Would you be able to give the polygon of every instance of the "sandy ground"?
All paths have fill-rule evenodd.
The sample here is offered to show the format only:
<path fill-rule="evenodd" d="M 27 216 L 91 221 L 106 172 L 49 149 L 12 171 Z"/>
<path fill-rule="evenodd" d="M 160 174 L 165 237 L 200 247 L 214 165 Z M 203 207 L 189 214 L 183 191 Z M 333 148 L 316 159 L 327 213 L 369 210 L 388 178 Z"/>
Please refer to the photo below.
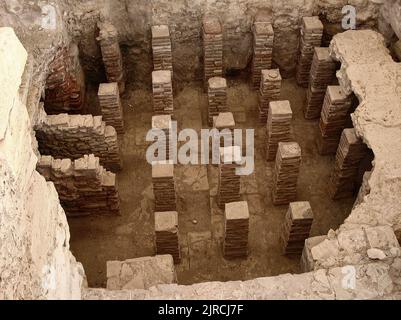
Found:
<path fill-rule="evenodd" d="M 215 204 L 217 181 L 217 168 L 212 165 L 187 166 L 177 165 L 175 170 L 178 196 L 180 241 L 183 259 L 181 264 L 176 266 L 179 284 L 188 284 L 206 281 L 246 280 L 258 277 L 300 272 L 299 259 L 291 259 L 282 255 L 279 243 L 279 233 L 287 208 L 286 206 L 273 206 L 271 200 L 272 177 L 274 162 L 265 162 L 265 129 L 258 124 L 257 107 L 257 95 L 244 81 L 229 80 L 228 103 L 234 115 L 238 128 L 255 128 L 256 157 L 254 174 L 241 178 L 241 192 L 243 200 L 247 200 L 250 208 L 249 257 L 245 260 L 227 261 L 222 257 L 223 213 Z M 145 136 L 151 125 L 152 107 L 151 91 L 144 89 L 129 88 L 123 98 L 126 133 L 120 138 L 124 168 L 117 176 L 121 201 L 121 216 L 97 216 L 69 219 L 72 252 L 83 265 L 91 287 L 106 287 L 106 261 L 155 255 L 153 225 L 153 197 L 151 185 L 151 168 L 145 158 L 147 144 Z M 290 101 L 294 115 L 292 124 L 294 140 L 300 144 L 302 149 L 302 164 L 298 186 L 298 200 L 310 200 L 315 217 L 310 236 L 326 234 L 329 229 L 336 229 L 350 213 L 354 199 L 347 199 L 334 202 L 329 199 L 327 187 L 334 162 L 334 156 L 320 157 L 317 152 L 316 139 L 318 132 L 318 121 L 308 121 L 303 118 L 302 108 L 305 101 L 305 90 L 297 86 L 294 80 L 284 80 L 282 91 L 282 99 Z M 191 83 L 175 94 L 175 116 L 180 128 L 207 129 L 207 98 L 203 91 L 201 83 Z"/>

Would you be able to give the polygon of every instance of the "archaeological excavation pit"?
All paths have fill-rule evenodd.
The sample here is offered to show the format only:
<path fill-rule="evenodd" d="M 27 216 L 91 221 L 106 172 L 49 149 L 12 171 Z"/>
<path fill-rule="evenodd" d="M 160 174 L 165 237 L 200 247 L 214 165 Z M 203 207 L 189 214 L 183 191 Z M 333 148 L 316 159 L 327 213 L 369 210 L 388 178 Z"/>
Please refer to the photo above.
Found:
<path fill-rule="evenodd" d="M 35 270 L 56 270 L 56 286 L 51 288 L 35 283 L 45 275 L 33 271 L 21 279 L 1 278 L 0 298 L 127 299 L 167 299 L 179 296 L 188 299 L 322 299 L 399 299 L 401 270 L 400 232 L 401 228 L 400 138 L 401 78 L 401 26 L 391 14 L 401 16 L 401 7 L 396 1 L 380 4 L 376 0 L 357 7 L 356 30 L 344 30 L 342 6 L 311 1 L 301 7 L 297 1 L 288 1 L 288 9 L 277 2 L 229 1 L 230 9 L 197 4 L 160 1 L 138 5 L 110 1 L 106 10 L 97 0 L 86 3 L 64 0 L 62 4 L 46 6 L 8 1 L 0 9 L 5 18 L 0 18 L 0 71 L 3 98 L 0 142 L 2 190 L 6 204 L 0 240 L 14 234 L 33 252 L 29 258 L 17 250 L 13 253 L 25 261 L 19 265 L 5 259 L 4 268 L 21 272 L 24 262 Z M 343 271 L 349 266 L 355 271 L 358 287 L 341 287 Z M 28 294 L 14 288 L 19 280 L 37 289 Z M 24 227 L 5 213 L 15 211 L 14 216 L 27 221 Z M 33 27 L 20 22 L 28 18 L 36 22 Z M 42 21 L 47 14 L 51 22 Z"/>

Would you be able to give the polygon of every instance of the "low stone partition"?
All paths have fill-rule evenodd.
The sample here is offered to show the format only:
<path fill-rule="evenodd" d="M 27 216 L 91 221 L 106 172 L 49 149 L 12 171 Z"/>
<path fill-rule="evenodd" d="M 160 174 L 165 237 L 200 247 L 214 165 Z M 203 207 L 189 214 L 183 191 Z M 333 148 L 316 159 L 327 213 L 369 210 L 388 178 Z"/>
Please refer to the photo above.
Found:
<path fill-rule="evenodd" d="M 134 259 L 130 259 L 123 261 L 107 261 L 107 289 L 112 290 L 123 290 L 148 289 L 156 285 L 165 284 L 172 284 L 177 282 L 177 278 L 173 258 L 171 255 L 157 255 L 153 257 L 142 257 Z"/>
<path fill-rule="evenodd" d="M 104 169 L 99 163 L 99 159 L 92 154 L 73 161 L 69 159 L 55 159 L 50 156 L 41 156 L 37 164 L 37 171 L 43 175 L 47 181 L 52 181 L 58 193 L 61 204 L 67 216 L 81 216 L 93 214 L 119 214 L 119 199 L 115 174 Z"/>
<path fill-rule="evenodd" d="M 57 114 L 59 115 L 51 115 L 47 116 L 42 124 L 36 128 L 36 137 L 38 141 L 40 154 L 49 155 L 59 159 L 67 158 L 72 159 L 77 159 L 89 154 L 93 154 L 100 159 L 100 162 L 106 169 L 114 172 L 122 168 L 122 162 L 120 158 L 116 130 L 112 127 L 106 125 L 101 116 Z"/>

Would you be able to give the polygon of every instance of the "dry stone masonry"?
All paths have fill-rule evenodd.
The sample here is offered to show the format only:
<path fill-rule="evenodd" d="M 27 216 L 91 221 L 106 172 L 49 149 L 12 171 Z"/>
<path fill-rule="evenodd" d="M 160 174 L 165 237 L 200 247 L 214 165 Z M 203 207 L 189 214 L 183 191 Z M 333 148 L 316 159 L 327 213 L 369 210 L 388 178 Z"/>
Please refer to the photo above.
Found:
<path fill-rule="evenodd" d="M 155 71 L 160 70 L 168 70 L 173 72 L 172 46 L 171 43 L 169 28 L 167 25 L 156 25 L 152 27 L 152 42 L 153 62 L 153 66 Z"/>
<path fill-rule="evenodd" d="M 208 80 L 213 77 L 221 77 L 223 74 L 223 30 L 219 20 L 217 17 L 207 15 L 203 18 L 202 25 L 203 52 L 204 74 L 204 81 L 205 91 L 207 88 Z"/>
<path fill-rule="evenodd" d="M 159 130 L 163 132 L 164 133 L 164 137 L 157 141 L 161 144 L 161 145 L 155 153 L 155 157 L 159 157 L 159 152 L 161 152 L 160 156 L 164 156 L 162 160 L 167 160 L 165 161 L 171 160 L 172 156 L 170 153 L 171 132 L 172 130 L 172 119 L 170 115 L 158 115 L 152 117 L 152 130 Z"/>
<path fill-rule="evenodd" d="M 310 73 L 314 52 L 314 47 L 320 47 L 321 45 L 323 33 L 323 25 L 318 16 L 311 17 L 306 17 L 302 18 L 301 33 L 299 47 L 299 52 L 297 70 L 296 76 L 297 82 L 300 86 L 307 87 L 309 82 Z"/>
<path fill-rule="evenodd" d="M 233 146 L 231 147 L 224 147 L 220 148 L 219 178 L 218 179 L 218 192 L 217 196 L 218 206 L 223 209 L 225 205 L 230 202 L 235 202 L 240 200 L 240 176 L 236 174 L 236 170 L 239 166 L 236 162 L 241 160 L 240 146 Z"/>
<path fill-rule="evenodd" d="M 209 126 L 213 126 L 213 118 L 219 115 L 219 113 L 229 112 L 229 109 L 227 105 L 227 83 L 225 78 L 219 77 L 212 77 L 208 79 L 208 120 Z"/>
<path fill-rule="evenodd" d="M 367 147 L 363 142 L 356 134 L 355 129 L 344 129 L 342 133 L 339 145 L 337 150 L 334 170 L 331 177 L 330 186 L 330 192 L 332 199 L 338 199 L 352 197 L 355 191 L 360 162 L 367 155 Z"/>
<path fill-rule="evenodd" d="M 167 255 L 167 254 L 172 256 L 175 264 L 179 264 L 181 260 L 181 255 L 179 241 L 178 218 L 178 213 L 175 211 L 169 211 L 165 212 L 155 212 L 155 238 L 156 254 L 159 255 Z"/>
<path fill-rule="evenodd" d="M 123 110 L 121 102 L 119 90 L 118 83 L 114 82 L 115 83 L 104 83 L 100 84 L 98 92 L 98 96 L 99 102 L 100 107 L 103 118 L 106 124 L 115 128 L 118 134 L 122 134 L 125 132 L 124 127 Z"/>
<path fill-rule="evenodd" d="M 266 154 L 266 160 L 270 161 L 275 160 L 279 141 L 280 142 L 286 142 L 290 141 L 291 137 L 291 128 L 292 112 L 290 102 L 286 100 L 287 101 L 274 101 L 270 103 L 267 125 L 267 131 Z"/>
<path fill-rule="evenodd" d="M 80 158 L 73 161 L 69 159 L 55 159 L 50 156 L 41 156 L 38 162 L 37 167 L 38 172 L 44 176 L 46 180 L 54 183 L 64 210 L 68 216 L 79 216 L 95 214 L 119 214 L 119 198 L 116 178 L 115 174 L 104 169 L 100 164 L 99 159 L 92 154 Z"/>
<path fill-rule="evenodd" d="M 268 22 L 259 21 L 255 21 L 252 27 L 253 39 L 253 47 L 252 70 L 252 84 L 255 90 L 260 87 L 261 75 L 262 70 L 267 69 L 271 69 L 272 65 L 273 48 L 274 40 L 274 33 L 272 24 Z"/>
<path fill-rule="evenodd" d="M 249 214 L 248 203 L 245 201 L 226 203 L 225 208 L 225 234 L 223 248 L 223 253 L 225 258 L 227 259 L 246 258 L 248 255 L 248 246 L 249 224 Z"/>
<path fill-rule="evenodd" d="M 123 65 L 121 50 L 119 44 L 118 31 L 111 23 L 107 22 L 102 22 L 98 24 L 99 31 L 99 35 L 96 40 L 99 42 L 102 54 L 103 61 L 105 68 L 108 82 L 117 82 L 119 86 L 120 93 L 124 93 L 125 89 L 125 75 Z"/>
<path fill-rule="evenodd" d="M 344 93 L 340 86 L 328 86 L 324 100 L 319 125 L 320 133 L 318 143 L 319 153 L 322 155 L 335 154 L 340 140 L 341 134 L 346 125 L 352 103 L 352 98 Z"/>
<path fill-rule="evenodd" d="M 259 93 L 259 116 L 260 124 L 266 125 L 268 116 L 269 105 L 271 101 L 279 100 L 281 91 L 282 79 L 279 69 L 273 69 L 269 70 L 261 70 L 261 79 Z"/>
<path fill-rule="evenodd" d="M 72 159 L 77 159 L 89 154 L 93 154 L 100 159 L 100 163 L 108 170 L 115 172 L 122 168 L 122 162 L 120 156 L 116 130 L 112 127 L 106 125 L 101 116 L 60 114 L 58 115 L 50 115 L 46 117 L 44 121 L 36 130 L 36 136 L 38 141 L 40 153 L 44 155 L 50 155 L 59 159 L 67 158 Z"/>
<path fill-rule="evenodd" d="M 305 201 L 300 202 L 294 202 L 290 203 L 282 228 L 280 235 L 280 239 L 283 247 L 283 251 L 285 255 L 296 256 L 301 256 L 305 245 L 305 241 L 309 236 L 311 228 L 313 221 L 313 213 L 309 202 Z"/>
<path fill-rule="evenodd" d="M 152 164 L 152 180 L 153 190 L 155 201 L 155 211 L 175 211 L 177 206 L 176 191 L 175 187 L 174 170 L 174 165 L 167 162 L 156 162 Z"/>
<path fill-rule="evenodd" d="M 301 149 L 297 142 L 279 142 L 275 163 L 275 172 L 273 178 L 273 187 L 272 196 L 274 205 L 281 205 L 288 204 L 296 199 L 297 195 L 297 184 L 301 161 Z"/>
<path fill-rule="evenodd" d="M 329 49 L 325 48 L 315 47 L 312 65 L 310 74 L 309 85 L 307 93 L 307 100 L 306 107 L 304 113 L 306 119 L 314 119 L 319 118 L 321 113 L 322 107 L 326 91 L 328 85 L 332 84 L 335 77 L 336 64 L 330 56 Z"/>
<path fill-rule="evenodd" d="M 173 99 L 172 76 L 172 72 L 168 70 L 162 70 L 158 71 L 153 71 L 152 74 L 153 99 L 153 114 L 158 115 L 163 114 L 172 115 L 174 110 L 173 105 Z"/>

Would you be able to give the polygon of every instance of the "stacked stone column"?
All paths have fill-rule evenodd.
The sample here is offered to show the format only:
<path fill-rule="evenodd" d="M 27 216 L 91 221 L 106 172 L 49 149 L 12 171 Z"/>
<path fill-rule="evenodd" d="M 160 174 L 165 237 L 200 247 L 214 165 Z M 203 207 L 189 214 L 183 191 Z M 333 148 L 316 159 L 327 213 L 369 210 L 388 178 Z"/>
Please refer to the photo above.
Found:
<path fill-rule="evenodd" d="M 307 87 L 309 82 L 309 76 L 313 58 L 314 52 L 314 47 L 320 47 L 321 45 L 323 33 L 323 25 L 318 16 L 312 17 L 304 17 L 302 20 L 301 32 L 300 41 L 300 53 L 299 51 L 297 70 L 296 76 L 297 82 L 300 86 Z"/>
<path fill-rule="evenodd" d="M 256 89 L 260 88 L 261 74 L 262 69 L 271 69 L 272 63 L 273 46 L 274 38 L 274 32 L 271 23 L 258 21 L 255 22 L 252 27 L 253 39 L 253 48 L 252 71 L 252 84 L 255 90 Z"/>
<path fill-rule="evenodd" d="M 164 139 L 160 141 L 158 139 L 158 143 L 162 144 L 164 146 L 162 148 L 157 150 L 157 154 L 154 155 L 157 157 L 159 156 L 158 152 L 161 152 L 165 157 L 165 158 L 161 160 L 171 160 L 170 149 L 171 132 L 172 128 L 172 120 L 170 115 L 158 115 L 152 117 L 152 129 L 157 130 L 162 130 L 164 133 Z"/>
<path fill-rule="evenodd" d="M 174 165 L 169 163 L 163 162 L 156 162 L 152 164 L 152 181 L 155 204 L 155 211 L 161 212 L 166 211 L 177 211 L 177 204 L 174 175 Z"/>
<path fill-rule="evenodd" d="M 340 86 L 328 86 L 324 100 L 319 125 L 320 133 L 318 141 L 318 148 L 321 155 L 335 154 L 339 143 L 342 131 L 346 126 L 349 114 L 352 104 L 352 98 L 344 93 Z"/>
<path fill-rule="evenodd" d="M 153 101 L 153 110 L 155 115 L 165 114 L 168 115 L 172 115 L 174 110 L 173 107 L 173 98 L 172 79 L 172 75 L 171 71 L 167 70 L 156 71 L 152 72 Z"/>
<path fill-rule="evenodd" d="M 309 237 L 311 228 L 313 221 L 313 213 L 309 202 L 305 201 L 303 202 L 294 202 L 290 203 L 280 235 L 280 238 L 283 249 L 283 253 L 286 255 L 297 256 L 301 256 L 305 245 L 305 240 Z"/>
<path fill-rule="evenodd" d="M 229 111 L 227 104 L 227 83 L 225 78 L 219 77 L 213 77 L 208 80 L 208 120 L 209 126 L 213 126 L 213 118 L 219 115 L 219 113 L 225 112 Z"/>
<path fill-rule="evenodd" d="M 223 74 L 223 38 L 222 27 L 217 17 L 209 16 L 205 16 L 203 20 L 202 28 L 203 42 L 204 66 L 204 82 L 205 90 L 207 89 L 208 81 L 211 77 L 221 77 Z"/>
<path fill-rule="evenodd" d="M 326 91 L 328 85 L 332 84 L 335 77 L 336 65 L 335 61 L 330 57 L 329 48 L 315 48 L 312 66 L 310 74 L 309 87 L 307 93 L 307 99 L 306 108 L 304 112 L 306 119 L 314 119 L 319 118 L 321 112 L 324 99 Z"/>
<path fill-rule="evenodd" d="M 225 235 L 223 247 L 223 253 L 225 258 L 227 259 L 246 258 L 248 255 L 248 245 L 249 223 L 249 212 L 248 205 L 246 201 L 240 201 L 238 202 L 233 202 L 225 204 Z"/>
<path fill-rule="evenodd" d="M 155 237 L 156 255 L 163 255 L 168 254 L 172 255 L 175 264 L 180 263 L 181 259 L 179 240 L 178 217 L 178 213 L 175 211 L 168 211 L 164 212 L 155 212 Z"/>
<path fill-rule="evenodd" d="M 154 70 L 166 70 L 173 71 L 172 54 L 172 48 L 169 29 L 167 25 L 158 25 L 152 27 L 152 44 L 153 58 Z"/>
<path fill-rule="evenodd" d="M 231 147 L 226 147 L 220 148 L 220 157 L 219 170 L 218 189 L 217 198 L 218 206 L 223 209 L 226 203 L 240 201 L 240 176 L 236 174 L 236 170 L 239 166 L 237 163 L 241 161 L 241 152 L 239 146 L 233 146 Z"/>
<path fill-rule="evenodd" d="M 269 104 L 272 101 L 279 100 L 280 98 L 282 79 L 279 69 L 273 69 L 269 70 L 261 70 L 261 79 L 259 93 L 259 120 L 262 125 L 266 125 L 267 120 L 268 116 Z"/>
<path fill-rule="evenodd" d="M 122 56 L 119 44 L 118 36 L 118 32 L 116 28 L 111 24 L 107 22 L 103 22 L 98 24 L 99 30 L 99 35 L 97 39 L 100 45 L 103 61 L 105 67 L 107 80 L 109 82 L 118 82 L 120 94 L 125 91 L 125 75 L 123 67 Z"/>
<path fill-rule="evenodd" d="M 266 153 L 266 157 L 267 161 L 271 161 L 275 159 L 279 142 L 286 142 L 290 141 L 291 126 L 292 112 L 291 107 L 289 101 L 275 101 L 271 102 L 270 101 L 269 114 L 267 122 L 267 134 Z"/>
<path fill-rule="evenodd" d="M 273 187 L 272 196 L 274 205 L 284 205 L 296 200 L 297 192 L 297 184 L 301 161 L 301 149 L 297 142 L 279 142 L 276 158 L 275 167 L 275 171 L 273 179 Z"/>
<path fill-rule="evenodd" d="M 125 132 L 124 128 L 123 111 L 119 92 L 118 83 L 104 83 L 100 84 L 98 92 L 98 96 L 99 102 L 100 107 L 103 118 L 107 125 L 113 126 L 116 130 L 118 134 L 122 134 Z"/>
<path fill-rule="evenodd" d="M 332 199 L 336 200 L 353 196 L 355 191 L 359 168 L 361 161 L 367 154 L 367 147 L 363 142 L 356 134 L 355 129 L 344 129 L 340 141 L 339 146 L 337 150 L 334 170 L 331 176 L 329 190 Z"/>
<path fill-rule="evenodd" d="M 220 145 L 221 147 L 228 146 L 233 146 L 234 138 L 234 134 L 235 122 L 233 114 L 230 112 L 223 112 L 225 113 L 220 113 L 218 116 L 214 117 L 214 126 L 218 131 L 219 129 L 220 139 Z"/>

